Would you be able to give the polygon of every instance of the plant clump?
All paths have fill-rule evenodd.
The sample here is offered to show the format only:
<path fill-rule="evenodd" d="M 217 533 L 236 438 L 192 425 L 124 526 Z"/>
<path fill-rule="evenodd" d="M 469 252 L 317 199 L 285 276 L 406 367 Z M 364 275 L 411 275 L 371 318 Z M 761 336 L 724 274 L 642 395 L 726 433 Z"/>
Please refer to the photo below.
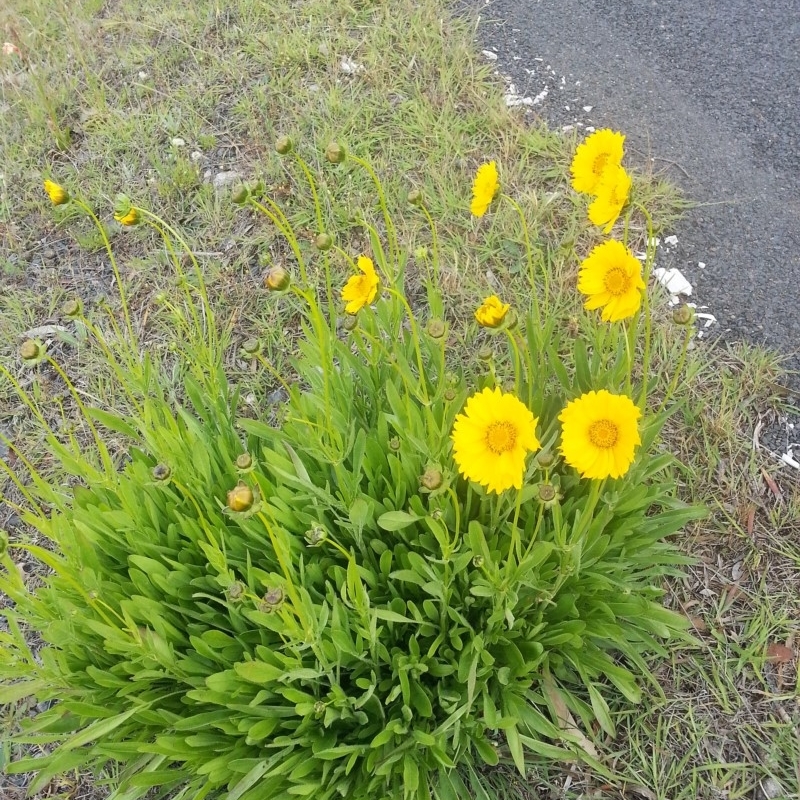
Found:
<path fill-rule="evenodd" d="M 654 410 L 649 399 L 649 261 L 631 277 L 623 236 L 624 300 L 600 318 L 597 281 L 615 294 L 608 267 L 591 280 L 584 337 L 570 335 L 549 309 L 548 269 L 525 236 L 528 287 L 513 305 L 490 295 L 469 309 L 465 351 L 456 351 L 447 333 L 454 317 L 440 284 L 441 246 L 433 228 L 422 302 L 412 307 L 406 288 L 407 262 L 378 179 L 367 163 L 333 142 L 324 153 L 328 162 L 366 169 L 379 199 L 381 226 L 362 219 L 372 251 L 351 254 L 318 239 L 310 255 L 277 205 L 251 189 L 235 201 L 266 215 L 287 242 L 294 259 L 266 277 L 269 299 L 302 316 L 302 336 L 289 385 L 254 338 L 242 350 L 289 394 L 279 425 L 267 414 L 239 416 L 238 394 L 222 369 L 232 344 L 218 330 L 200 270 L 178 231 L 122 195 L 113 214 L 124 227 L 152 225 L 175 256 L 182 313 L 177 349 L 185 354 L 181 401 L 176 401 L 171 370 L 137 344 L 111 244 L 104 239 L 121 294 L 122 334 L 111 341 L 86 318 L 87 341 L 104 355 L 129 403 L 127 414 L 87 406 L 64 374 L 94 445 L 88 449 L 49 430 L 50 453 L 75 480 L 69 492 L 31 469 L 31 484 L 4 468 L 25 499 L 24 519 L 54 543 L 54 552 L 20 540 L 0 549 L 0 587 L 11 598 L 0 664 L 5 700 L 30 696 L 57 702 L 36 716 L 22 735 L 55 744 L 48 754 L 10 764 L 10 771 L 40 770 L 32 789 L 76 766 L 118 764 L 117 799 L 156 796 L 258 800 L 267 797 L 452 799 L 466 797 L 482 779 L 481 765 L 513 764 L 523 773 L 537 759 L 584 760 L 606 774 L 591 740 L 597 731 L 614 736 L 614 704 L 639 702 L 642 681 L 653 681 L 645 660 L 686 639 L 686 619 L 661 605 L 662 582 L 684 562 L 667 538 L 700 512 L 677 500 L 668 472 L 673 459 L 656 447 L 670 397 Z M 495 161 L 477 170 L 471 209 L 475 218 L 520 206 L 501 190 Z M 13 562 L 14 550 L 26 551 L 52 569 L 43 587 L 29 592 Z M 319 221 L 324 215 L 320 192 L 295 143 L 283 137 L 275 150 L 303 166 Z M 119 469 L 95 423 L 129 441 L 126 463 Z M 24 641 L 22 624 L 39 633 L 46 645 L 35 658 Z M 32 411 L 38 402 L 0 366 Z M 627 215 L 647 212 L 626 194 Z M 432 225 L 421 193 L 410 199 Z M 600 191 L 604 174 L 582 185 Z M 77 209 L 91 210 L 64 190 Z"/>

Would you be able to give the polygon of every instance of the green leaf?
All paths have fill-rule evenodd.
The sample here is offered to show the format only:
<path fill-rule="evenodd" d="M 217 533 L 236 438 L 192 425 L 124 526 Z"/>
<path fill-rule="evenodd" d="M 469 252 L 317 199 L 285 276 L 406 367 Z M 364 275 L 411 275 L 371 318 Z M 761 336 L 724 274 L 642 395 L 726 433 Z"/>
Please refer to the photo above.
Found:
<path fill-rule="evenodd" d="M 415 754 L 412 753 L 405 756 L 403 762 L 404 796 L 409 796 L 416 792 L 419 786 L 419 768 L 417 763 Z"/>
<path fill-rule="evenodd" d="M 27 680 L 29 681 L 19 682 L 3 686 L 0 686 L 0 704 L 6 704 L 15 702 L 21 699 L 32 695 L 36 695 L 39 691 L 47 687 L 47 682 L 40 680 Z"/>
<path fill-rule="evenodd" d="M 284 672 L 282 669 L 262 661 L 247 661 L 234 664 L 234 669 L 237 674 L 246 680 L 258 684 L 267 684 L 276 682 L 283 676 Z"/>
<path fill-rule="evenodd" d="M 151 703 L 141 706 L 136 706 L 121 714 L 93 723 L 63 743 L 56 752 L 64 752 L 81 747 L 95 740 L 101 739 L 136 714 L 150 707 Z"/>
<path fill-rule="evenodd" d="M 123 419 L 117 415 L 96 407 L 86 406 L 85 408 L 88 416 L 108 429 L 121 434 L 133 440 L 138 441 L 140 436 L 139 432 L 131 425 Z"/>
<path fill-rule="evenodd" d="M 383 514 L 377 519 L 377 523 L 380 528 L 387 531 L 397 531 L 408 527 L 418 521 L 420 518 L 419 516 L 402 511 L 391 511 Z"/>
<path fill-rule="evenodd" d="M 522 742 L 520 736 L 517 725 L 509 727 L 505 730 L 507 742 L 515 765 L 522 776 L 525 777 L 525 762 Z"/>

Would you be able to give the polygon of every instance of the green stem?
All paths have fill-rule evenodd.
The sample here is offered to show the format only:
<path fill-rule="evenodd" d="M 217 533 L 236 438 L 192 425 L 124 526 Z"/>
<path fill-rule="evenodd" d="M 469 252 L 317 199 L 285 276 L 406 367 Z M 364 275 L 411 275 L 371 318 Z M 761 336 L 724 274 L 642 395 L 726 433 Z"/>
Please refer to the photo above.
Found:
<path fill-rule="evenodd" d="M 509 329 L 505 327 L 504 332 L 511 346 L 514 360 L 515 380 L 515 393 L 518 398 L 521 393 L 521 375 L 522 371 L 520 355 L 518 347 L 513 335 Z"/>
<path fill-rule="evenodd" d="M 264 205 L 249 197 L 248 202 L 255 208 L 269 218 L 271 222 L 275 225 L 288 242 L 298 263 L 298 267 L 304 286 L 309 287 L 308 278 L 304 260 L 297 239 L 291 226 L 280 208 L 270 200 L 266 199 L 272 210 L 267 209 Z"/>
<path fill-rule="evenodd" d="M 658 409 L 657 414 L 661 414 L 673 395 L 676 389 L 685 364 L 689 344 L 694 334 L 694 329 L 691 322 L 686 328 L 681 354 L 668 389 Z"/>
<path fill-rule="evenodd" d="M 403 293 L 391 288 L 388 292 L 395 296 L 401 303 L 404 307 L 409 320 L 410 328 L 414 344 L 419 374 L 419 381 L 424 403 L 428 405 L 429 399 L 427 385 L 419 339 L 418 327 L 415 318 L 406 298 Z"/>
<path fill-rule="evenodd" d="M 434 274 L 433 278 L 435 287 L 439 287 L 439 276 L 440 260 L 438 236 L 436 226 L 433 219 L 425 205 L 418 206 L 426 218 L 431 232 L 432 240 L 433 262 Z"/>
<path fill-rule="evenodd" d="M 90 430 L 94 440 L 104 468 L 108 476 L 114 473 L 114 469 L 107 449 L 84 406 L 75 387 L 61 367 L 49 354 L 46 358 L 47 362 L 52 366 L 67 387 Z"/>
<path fill-rule="evenodd" d="M 287 397 L 291 397 L 291 390 L 289 385 L 285 381 L 280 374 L 265 358 L 262 353 L 257 353 L 256 358 L 269 373 L 280 383 L 282 387 L 287 393 Z"/>
<path fill-rule="evenodd" d="M 537 326 L 541 331 L 541 319 L 535 275 L 535 271 L 532 246 L 530 240 L 528 228 L 526 219 L 522 210 L 518 203 L 508 195 L 503 194 L 502 197 L 509 202 L 516 211 L 520 219 L 526 250 L 529 272 L 531 291 L 533 297 Z M 542 271 L 545 290 L 545 303 L 549 295 L 549 279 L 547 274 L 547 270 L 543 268 Z"/>
<path fill-rule="evenodd" d="M 390 256 L 399 268 L 399 254 L 397 242 L 396 232 L 389 213 L 383 188 L 381 183 L 377 175 L 371 165 L 366 161 L 349 153 L 349 158 L 366 170 L 375 185 L 387 230 L 387 234 Z"/>
<path fill-rule="evenodd" d="M 654 261 L 655 249 L 654 227 L 652 219 L 647 209 L 639 205 L 638 207 L 645 217 L 647 224 L 647 242 L 644 281 L 645 286 L 643 299 L 645 322 L 645 330 L 644 351 L 642 369 L 643 373 L 641 393 L 639 403 L 640 408 L 644 411 L 646 407 L 649 376 L 651 348 L 652 317 L 650 303 L 649 279 Z"/>
<path fill-rule="evenodd" d="M 320 233 L 324 233 L 324 222 L 321 203 L 313 174 L 304 159 L 294 150 L 292 150 L 294 157 L 303 172 L 309 186 L 313 199 L 318 231 Z M 330 266 L 330 260 L 327 252 L 323 252 L 323 263 L 325 275 L 326 287 L 326 295 L 328 306 L 329 321 L 332 326 L 335 324 L 335 317 L 333 314 L 333 301 L 332 284 Z"/>
<path fill-rule="evenodd" d="M 91 218 L 102 238 L 115 278 L 125 321 L 127 331 L 130 338 L 131 347 L 136 340 L 133 330 L 125 291 L 118 266 L 108 236 L 104 227 L 94 212 L 85 202 L 78 198 L 73 198 L 73 202 L 87 214 Z"/>

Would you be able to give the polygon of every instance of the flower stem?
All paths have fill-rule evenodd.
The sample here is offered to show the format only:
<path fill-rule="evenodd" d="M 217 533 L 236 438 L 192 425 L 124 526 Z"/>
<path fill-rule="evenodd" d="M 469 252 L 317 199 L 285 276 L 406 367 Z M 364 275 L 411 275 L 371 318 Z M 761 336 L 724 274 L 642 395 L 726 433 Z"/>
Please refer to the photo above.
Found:
<path fill-rule="evenodd" d="M 694 333 L 693 325 L 686 325 L 686 327 L 681 354 L 668 389 L 658 409 L 657 414 L 661 414 L 672 397 L 684 368 L 690 342 L 693 337 Z"/>
<path fill-rule="evenodd" d="M 650 304 L 649 281 L 654 261 L 655 247 L 654 228 L 652 218 L 647 209 L 640 205 L 638 207 L 645 217 L 647 224 L 647 240 L 644 281 L 645 285 L 643 303 L 644 307 L 645 325 L 644 352 L 642 366 L 642 386 L 639 405 L 644 412 L 647 400 L 650 363 L 652 317 Z"/>
<path fill-rule="evenodd" d="M 369 162 L 349 153 L 348 157 L 367 171 L 375 185 L 387 230 L 387 234 L 390 258 L 394 260 L 396 266 L 399 268 L 399 257 L 396 232 L 387 206 L 385 194 L 380 180 Z"/>
<path fill-rule="evenodd" d="M 125 321 L 126 327 L 132 346 L 135 339 L 128 306 L 125 290 L 111 244 L 105 229 L 99 219 L 90 207 L 85 202 L 78 198 L 73 198 L 73 202 L 87 214 L 91 218 L 102 238 L 115 278 Z"/>
<path fill-rule="evenodd" d="M 532 245 L 531 245 L 527 222 L 524 214 L 517 201 L 508 195 L 504 194 L 502 196 L 516 211 L 520 219 L 526 250 L 529 272 L 531 291 L 533 297 L 537 326 L 541 330 L 541 318 L 539 305 Z M 549 278 L 547 274 L 547 270 L 543 267 L 542 271 L 544 287 L 544 292 L 545 304 L 547 304 L 549 296 Z"/>
<path fill-rule="evenodd" d="M 298 164 L 303 172 L 311 192 L 314 204 L 318 233 L 324 233 L 324 222 L 321 203 L 314 176 L 304 159 L 299 154 L 295 149 L 292 152 Z M 333 314 L 333 302 L 332 283 L 330 267 L 330 260 L 327 252 L 323 252 L 323 265 L 325 274 L 326 288 L 326 297 L 328 305 L 328 310 L 329 320 L 331 325 L 335 325 L 335 317 Z"/>

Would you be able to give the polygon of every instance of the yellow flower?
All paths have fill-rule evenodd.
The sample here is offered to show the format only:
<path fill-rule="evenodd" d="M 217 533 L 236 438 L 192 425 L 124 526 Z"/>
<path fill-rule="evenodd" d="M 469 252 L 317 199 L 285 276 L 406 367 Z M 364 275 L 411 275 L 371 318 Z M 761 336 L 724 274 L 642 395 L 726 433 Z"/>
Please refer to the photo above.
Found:
<path fill-rule="evenodd" d="M 115 214 L 114 219 L 122 225 L 127 226 L 132 226 L 137 225 L 140 221 L 140 216 L 138 211 L 135 207 L 131 207 L 125 214 Z"/>
<path fill-rule="evenodd" d="M 349 314 L 355 314 L 366 305 L 372 303 L 378 293 L 379 279 L 375 271 L 372 260 L 365 256 L 358 256 L 358 267 L 363 274 L 354 276 L 348 280 L 341 293 L 342 299 L 346 302 L 345 311 Z"/>
<path fill-rule="evenodd" d="M 607 167 L 596 189 L 596 197 L 589 207 L 588 214 L 590 220 L 594 225 L 603 226 L 604 233 L 609 233 L 619 216 L 628 199 L 631 185 L 631 179 L 623 167 L 617 165 Z"/>
<path fill-rule="evenodd" d="M 566 462 L 576 469 L 583 477 L 596 479 L 621 477 L 628 471 L 634 459 L 634 450 L 641 442 L 637 422 L 641 415 L 640 410 L 628 396 L 612 394 L 605 390 L 588 392 L 569 403 L 559 416 L 562 426 L 562 440 L 560 448 Z"/>
<path fill-rule="evenodd" d="M 49 180 L 45 180 L 43 186 L 51 201 L 54 206 L 65 204 L 70 201 L 70 195 L 61 185 Z"/>
<path fill-rule="evenodd" d="M 485 214 L 499 190 L 499 180 L 497 166 L 495 160 L 480 166 L 476 173 L 472 188 L 472 199 L 470 209 L 474 216 L 480 218 Z"/>
<path fill-rule="evenodd" d="M 597 194 L 597 187 L 606 169 L 610 166 L 619 166 L 624 153 L 623 146 L 625 138 L 623 134 L 606 129 L 601 129 L 590 135 L 577 149 L 571 165 L 572 181 L 572 186 L 575 191 L 591 195 Z"/>
<path fill-rule="evenodd" d="M 525 469 L 525 458 L 527 453 L 539 449 L 540 444 L 536 437 L 535 430 L 538 421 L 527 407 L 516 397 L 497 388 L 493 389 L 486 388 L 468 399 L 463 412 L 456 417 L 453 430 L 454 459 L 460 472 L 465 478 L 485 486 L 489 492 L 499 493 L 509 488 L 521 488 Z"/>
<path fill-rule="evenodd" d="M 639 309 L 645 284 L 641 276 L 641 264 L 621 242 L 610 240 L 596 246 L 581 264 L 578 277 L 578 290 L 587 297 L 584 307 L 589 310 L 602 308 L 602 320 L 613 322 L 629 318 Z"/>
<path fill-rule="evenodd" d="M 497 296 L 493 295 L 486 298 L 480 307 L 475 311 L 475 318 L 481 326 L 491 328 L 497 328 L 504 320 L 511 305 L 502 303 Z"/>

